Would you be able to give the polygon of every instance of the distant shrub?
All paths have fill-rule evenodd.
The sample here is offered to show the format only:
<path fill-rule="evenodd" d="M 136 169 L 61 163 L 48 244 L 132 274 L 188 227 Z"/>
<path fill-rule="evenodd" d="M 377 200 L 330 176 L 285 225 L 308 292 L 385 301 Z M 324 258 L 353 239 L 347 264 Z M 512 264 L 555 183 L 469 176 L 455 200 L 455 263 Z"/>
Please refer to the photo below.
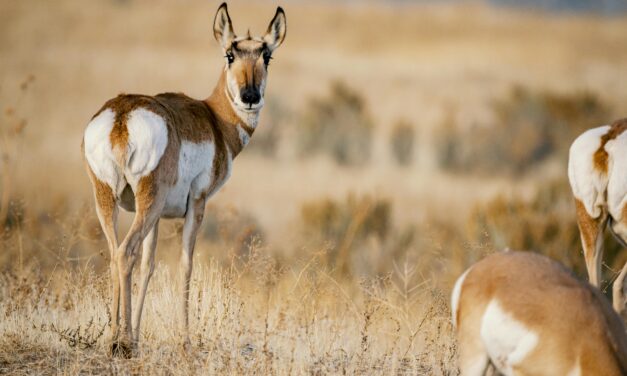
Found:
<path fill-rule="evenodd" d="M 415 138 L 415 128 L 409 121 L 400 120 L 394 126 L 390 138 L 390 146 L 391 152 L 395 160 L 399 165 L 404 166 L 410 165 L 414 156 Z"/>
<path fill-rule="evenodd" d="M 390 230 L 391 203 L 386 200 L 373 198 L 368 196 L 360 197 L 350 193 L 344 201 L 332 200 L 328 198 L 308 203 L 302 206 L 301 214 L 305 227 L 309 232 L 320 236 L 326 239 L 339 240 L 345 235 L 352 222 L 359 221 L 357 237 L 362 238 L 371 235 L 384 239 Z"/>
<path fill-rule="evenodd" d="M 245 150 L 248 152 L 256 152 L 266 157 L 270 158 L 275 157 L 279 147 L 284 128 L 291 114 L 288 108 L 281 102 L 279 98 L 269 98 L 262 112 L 260 123 Z"/>
<path fill-rule="evenodd" d="M 317 153 L 327 153 L 340 165 L 362 165 L 370 159 L 371 150 L 373 123 L 367 110 L 367 105 L 365 101 L 359 94 L 342 82 L 337 81 L 332 83 L 328 97 L 311 99 L 303 116 L 299 142 L 300 155 L 306 156 Z"/>
<path fill-rule="evenodd" d="M 330 243 L 330 263 L 340 268 L 348 269 L 349 259 L 353 249 L 361 244 L 365 239 L 373 237 L 382 243 L 387 237 L 391 227 L 391 204 L 388 200 L 372 198 L 368 196 L 360 197 L 351 194 L 343 201 L 324 199 L 304 204 L 301 210 L 301 217 L 307 238 L 323 242 Z"/>
<path fill-rule="evenodd" d="M 507 199 L 503 197 L 498 197 L 487 203 L 476 207 L 469 219 L 469 238 L 476 239 L 488 237 L 495 249 L 509 248 L 523 250 L 534 250 L 547 255 L 562 262 L 582 276 L 587 276 L 580 238 L 576 220 L 574 204 L 568 183 L 564 180 L 552 182 L 541 187 L 534 197 L 530 199 L 525 199 L 518 197 Z M 608 233 L 605 240 L 605 252 L 604 261 L 610 266 L 620 270 L 619 265 L 614 265 L 617 255 L 622 249 L 618 243 Z"/>
<path fill-rule="evenodd" d="M 253 242 L 263 240 L 263 232 L 257 220 L 251 214 L 239 211 L 234 208 L 219 208 L 209 204 L 205 216 L 202 228 L 203 229 L 202 236 L 207 239 L 215 243 L 223 244 L 229 247 L 233 247 L 237 254 L 241 254 L 245 253 Z"/>
<path fill-rule="evenodd" d="M 586 129 L 604 124 L 611 120 L 609 107 L 596 95 L 589 93 L 581 93 L 566 95 L 547 92 L 535 93 L 517 86 L 506 99 L 494 103 L 492 107 L 496 118 L 494 125 L 478 125 L 461 131 L 450 117 L 436 135 L 436 151 L 439 164 L 445 170 L 484 173 L 504 173 L 521 174 L 556 154 L 560 155 L 564 161 L 569 147 L 575 137 Z"/>
<path fill-rule="evenodd" d="M 24 136 L 24 131 L 28 123 L 26 118 L 19 115 L 22 109 L 13 106 L 9 106 L 3 109 L 3 113 L 0 117 L 0 228 L 0 235 L 14 227 L 22 220 L 21 209 L 17 199 L 18 193 L 15 188 L 16 173 Z M 18 105 L 28 93 L 30 87 L 35 80 L 35 75 L 28 75 L 21 83 L 15 97 L 15 105 Z"/>

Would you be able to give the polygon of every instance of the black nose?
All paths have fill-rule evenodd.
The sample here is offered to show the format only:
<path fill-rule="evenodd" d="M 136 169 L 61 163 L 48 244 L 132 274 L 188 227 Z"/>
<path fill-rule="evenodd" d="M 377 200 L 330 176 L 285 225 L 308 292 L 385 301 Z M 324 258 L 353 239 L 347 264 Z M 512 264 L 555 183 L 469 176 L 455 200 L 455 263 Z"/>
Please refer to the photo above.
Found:
<path fill-rule="evenodd" d="M 245 88 L 241 93 L 241 100 L 246 104 L 251 105 L 259 103 L 259 102 L 261 98 L 259 91 L 254 88 Z"/>

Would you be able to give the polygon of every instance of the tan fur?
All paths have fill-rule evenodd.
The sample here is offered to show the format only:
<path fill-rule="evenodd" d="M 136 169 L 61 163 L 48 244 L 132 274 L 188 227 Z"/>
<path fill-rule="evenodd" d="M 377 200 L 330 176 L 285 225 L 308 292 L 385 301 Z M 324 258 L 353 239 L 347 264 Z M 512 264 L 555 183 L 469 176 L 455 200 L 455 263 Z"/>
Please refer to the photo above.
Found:
<path fill-rule="evenodd" d="M 228 170 L 229 159 L 228 152 L 229 147 L 226 146 L 230 143 L 228 141 L 224 142 L 220 137 L 221 142 L 217 143 L 214 160 L 213 161 L 213 174 L 214 174 L 212 182 L 206 194 L 210 195 L 213 194 L 222 183 L 226 177 Z M 230 139 L 232 143 L 234 140 L 232 136 Z"/>
<path fill-rule="evenodd" d="M 599 291 L 585 282 L 578 281 L 561 265 L 543 256 L 527 252 L 515 252 L 509 251 L 492 255 L 475 264 L 467 275 L 462 285 L 458 313 L 461 357 L 468 359 L 468 351 L 475 349 L 483 312 L 491 300 L 496 299 L 504 311 L 527 328 L 540 336 L 536 346 L 515 370 L 521 374 L 548 375 L 566 375 L 579 365 L 582 375 L 624 375 L 627 371 L 627 337 L 622 321 Z"/>
<path fill-rule="evenodd" d="M 135 195 L 136 203 L 137 207 L 147 207 L 151 206 L 154 202 L 158 186 L 155 180 L 155 173 L 143 177 L 139 180 L 137 190 L 137 194 Z"/>
<path fill-rule="evenodd" d="M 198 143 L 215 140 L 216 133 L 237 134 L 236 124 L 243 123 L 234 111 L 229 103 L 225 93 L 225 78 L 223 73 L 212 95 L 206 100 L 202 101 L 193 99 L 181 93 L 164 93 L 153 96 L 129 94 L 122 94 L 108 101 L 94 116 L 95 117 L 106 109 L 110 109 L 116 114 L 114 126 L 110 135 L 112 147 L 118 145 L 126 147 L 128 133 L 126 122 L 128 115 L 131 111 L 142 108 L 151 111 L 165 119 L 169 134 L 169 143 L 175 138 L 179 141 L 187 141 Z M 252 136 L 252 128 L 246 127 Z M 238 148 L 234 146 L 234 151 L 239 152 Z"/>
<path fill-rule="evenodd" d="M 94 190 L 97 213 L 111 251 L 111 274 L 113 289 L 112 329 L 113 333 L 112 353 L 129 357 L 138 340 L 142 308 L 149 280 L 153 269 L 159 219 L 166 215 L 164 210 L 170 188 L 177 183 L 181 146 L 183 142 L 213 144 L 215 149 L 209 187 L 201 192 L 190 190 L 187 194 L 184 218 L 181 264 L 184 330 L 188 327 L 188 299 L 192 265 L 192 258 L 198 229 L 202 221 L 206 200 L 222 186 L 228 177 L 231 162 L 245 146 L 240 133 L 242 129 L 249 137 L 253 134 L 262 103 L 254 108 L 251 100 L 248 108 L 243 108 L 241 98 L 232 98 L 244 89 L 251 90 L 262 98 L 269 56 L 284 40 L 286 28 L 285 14 L 279 6 L 268 30 L 273 33 L 260 38 L 237 38 L 234 34 L 226 3 L 219 7 L 214 20 L 214 35 L 230 58 L 211 96 L 205 100 L 196 100 L 180 93 L 163 93 L 155 96 L 128 94 L 122 94 L 106 102 L 94 117 L 108 109 L 114 113 L 114 120 L 109 139 L 119 169 L 124 170 L 127 165 L 129 141 L 128 118 L 134 110 L 141 109 L 152 112 L 164 120 L 168 134 L 167 144 L 156 167 L 140 179 L 134 192 L 128 184 L 119 192 L 97 179 L 87 162 L 87 168 Z M 131 278 L 140 243 L 143 243 L 141 280 L 139 301 L 133 316 L 131 309 Z M 132 225 L 121 244 L 117 246 L 116 222 L 118 206 L 136 212 Z M 227 73 L 236 80 L 237 90 L 233 88 L 233 82 L 227 83 Z M 84 143 L 81 150 L 85 156 Z"/>
<path fill-rule="evenodd" d="M 601 261 L 603 254 L 603 242 L 604 230 L 608 220 L 608 213 L 604 207 L 601 211 L 601 215 L 594 219 L 587 211 L 582 201 L 575 199 L 577 222 L 580 232 L 581 240 L 584 252 L 584 256 L 591 284 L 599 287 L 601 280 Z"/>
<path fill-rule="evenodd" d="M 115 201 L 115 197 L 112 188 L 107 184 L 99 180 L 93 172 L 86 160 L 84 160 L 84 163 L 93 188 L 94 196 L 99 214 L 103 219 L 103 227 L 110 229 L 115 230 L 115 224 L 112 219 L 117 210 L 117 207 Z M 117 239 L 108 239 L 109 243 L 110 249 L 115 249 L 117 246 Z M 84 157 L 84 141 L 81 144 L 81 153 Z"/>
<path fill-rule="evenodd" d="M 595 219 L 590 216 L 587 211 L 582 201 L 575 199 L 576 213 L 577 217 L 577 221 L 581 234 L 582 240 L 586 247 L 583 248 L 586 250 L 593 250 L 596 242 L 597 237 L 599 233 L 599 224 L 602 219 L 603 215 Z"/>
<path fill-rule="evenodd" d="M 242 58 L 233 63 L 232 68 L 234 72 L 234 76 L 239 86 L 252 85 L 258 86 L 266 76 L 266 70 L 263 61 L 259 58 L 263 44 L 261 42 L 244 40 L 244 41 L 233 43 L 234 47 L 231 49 L 236 49 L 238 53 Z M 245 44 L 249 45 L 243 49 L 238 47 L 236 48 L 235 45 L 240 46 Z"/>
<path fill-rule="evenodd" d="M 112 214 L 115 209 L 115 200 L 113 192 L 110 186 L 103 182 L 98 179 L 93 172 L 87 163 L 85 163 L 88 174 L 92 184 L 95 198 L 97 204 L 103 215 L 108 218 Z"/>
<path fill-rule="evenodd" d="M 115 255 L 118 248 L 117 227 L 117 213 L 118 211 L 115 198 L 111 187 L 98 179 L 93 172 L 85 160 L 86 168 L 93 188 L 96 204 L 96 209 L 100 223 L 107 240 L 110 252 L 110 272 L 112 284 L 112 306 L 111 311 L 114 318 L 111 329 L 116 338 L 119 330 L 119 314 L 120 288 L 119 277 Z M 118 349 L 116 341 L 112 346 L 112 351 L 127 356 L 131 353 L 121 348 Z M 81 144 L 81 153 L 84 157 L 84 141 Z"/>
<path fill-rule="evenodd" d="M 108 101 L 94 116 L 95 117 L 103 111 L 109 109 L 116 113 L 114 126 L 110 134 L 111 145 L 118 150 L 125 150 L 127 144 L 128 134 L 126 121 L 130 112 L 137 109 L 146 109 L 160 116 L 165 119 L 168 132 L 168 145 L 157 169 L 160 183 L 171 185 L 176 183 L 180 145 L 183 140 L 195 143 L 208 142 L 214 142 L 216 146 L 216 157 L 214 161 L 214 175 L 219 178 L 214 181 L 214 186 L 220 186 L 226 175 L 228 162 L 227 147 L 232 159 L 236 157 L 243 148 L 237 128 L 238 124 L 250 137 L 255 130 L 243 122 L 234 111 L 227 97 L 225 87 L 225 74 L 223 73 L 211 96 L 203 101 L 193 99 L 181 93 L 165 93 L 154 96 L 127 94 L 122 94 Z"/>
<path fill-rule="evenodd" d="M 126 113 L 122 113 L 118 114 L 116 112 L 116 116 L 113 127 L 110 134 L 110 141 L 112 148 L 117 154 L 117 160 L 120 162 L 126 160 L 126 152 L 128 141 L 128 129 L 126 126 L 126 116 L 120 116 L 120 114 L 126 115 Z"/>
<path fill-rule="evenodd" d="M 600 137 L 600 145 L 592 156 L 593 167 L 601 176 L 604 181 L 605 188 L 596 194 L 605 196 L 600 208 L 602 213 L 596 218 L 592 218 L 580 200 L 575 199 L 577 218 L 585 259 L 590 281 L 595 286 L 601 286 L 601 269 L 603 253 L 603 239 L 605 227 L 611 222 L 611 229 L 617 239 L 624 245 L 627 240 L 624 233 L 627 226 L 627 206 L 621 209 L 620 217 L 616 218 L 610 215 L 607 205 L 607 187 L 613 176 L 608 176 L 610 157 L 606 149 L 608 143 L 623 134 L 627 129 L 627 118 L 614 121 L 605 134 Z M 625 297 L 622 290 L 624 279 L 627 275 L 627 265 L 625 265 L 613 284 L 613 302 L 615 310 L 620 313 L 625 313 Z M 599 178 L 594 174 L 585 178 L 592 180 Z"/>
<path fill-rule="evenodd" d="M 224 73 L 223 73 L 213 93 L 205 102 L 209 108 L 211 108 L 216 120 L 216 131 L 213 132 L 216 138 L 221 138 L 229 149 L 233 158 L 239 154 L 243 148 L 237 127 L 238 124 L 244 128 L 251 137 L 255 129 L 246 125 L 237 115 L 234 111 L 225 91 L 226 83 L 226 78 Z M 221 145 L 221 142 L 216 143 Z"/>
<path fill-rule="evenodd" d="M 614 122 L 606 134 L 602 136 L 600 145 L 598 149 L 595 153 L 593 157 L 594 161 L 594 167 L 603 174 L 607 174 L 608 170 L 608 154 L 605 148 L 606 144 L 610 141 L 616 138 L 624 132 L 627 128 L 627 118 L 621 119 Z"/>
<path fill-rule="evenodd" d="M 212 95 L 205 101 L 196 100 L 179 93 L 165 93 L 154 96 L 122 94 L 108 101 L 94 117 L 107 108 L 115 112 L 115 122 L 109 137 L 120 166 L 124 160 L 128 141 L 127 118 L 132 111 L 141 108 L 152 112 L 164 118 L 168 132 L 168 144 L 155 170 L 140 180 L 135 192 L 125 189 L 130 194 L 115 198 L 111 187 L 98 180 L 88 167 L 94 189 L 97 208 L 101 216 L 101 224 L 109 240 L 116 237 L 113 224 L 114 210 L 118 202 L 128 210 L 136 211 L 135 220 L 127 236 L 119 247 L 123 252 L 112 253 L 112 278 L 117 278 L 116 274 L 120 272 L 120 280 L 117 290 L 120 295 L 119 304 L 114 301 L 114 312 L 120 312 L 121 321 L 115 316 L 113 321 L 114 339 L 111 349 L 112 353 L 125 357 L 130 356 L 133 345 L 128 343 L 126 338 L 131 338 L 130 278 L 139 242 L 156 226 L 165 198 L 165 191 L 162 187 L 172 186 L 177 182 L 180 146 L 183 141 L 196 143 L 211 142 L 215 144 L 215 153 L 212 184 L 207 191 L 202 193 L 202 203 L 224 183 L 228 170 L 228 164 L 243 148 L 237 127 L 244 122 L 236 115 L 226 96 L 224 72 Z M 112 251 L 117 248 L 116 242 L 108 241 Z M 150 278 L 150 274 L 142 273 L 145 282 Z M 123 335 L 118 339 L 118 328 L 121 328 Z M 140 313 L 135 315 L 135 321 L 140 322 Z M 247 127 L 247 132 L 253 133 L 253 128 Z M 146 290 L 144 286 L 142 297 L 142 303 Z M 132 340 L 137 341 L 137 332 Z M 133 202 L 120 202 L 127 199 Z M 194 215 L 202 217 L 202 213 Z"/>

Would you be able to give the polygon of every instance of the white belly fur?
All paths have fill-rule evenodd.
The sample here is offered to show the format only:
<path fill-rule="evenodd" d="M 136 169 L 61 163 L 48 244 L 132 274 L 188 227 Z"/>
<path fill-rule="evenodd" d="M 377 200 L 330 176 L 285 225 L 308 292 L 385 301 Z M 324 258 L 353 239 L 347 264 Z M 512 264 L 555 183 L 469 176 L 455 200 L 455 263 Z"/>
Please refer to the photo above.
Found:
<path fill-rule="evenodd" d="M 523 324 L 504 311 L 497 300 L 493 299 L 487 307 L 482 320 L 480 334 L 485 347 L 491 360 L 501 373 L 512 376 L 514 367 L 525 359 L 537 345 L 538 341 L 538 335 Z"/>
<path fill-rule="evenodd" d="M 213 160 L 215 156 L 215 147 L 213 143 L 206 143 L 196 144 L 188 142 L 182 142 L 179 156 L 178 173 L 178 177 L 176 185 L 170 189 L 166 201 L 163 216 L 170 217 L 182 217 L 186 212 L 188 196 L 191 194 L 193 198 L 197 198 L 201 193 L 207 191 L 211 183 L 212 178 L 211 173 L 213 165 Z"/>

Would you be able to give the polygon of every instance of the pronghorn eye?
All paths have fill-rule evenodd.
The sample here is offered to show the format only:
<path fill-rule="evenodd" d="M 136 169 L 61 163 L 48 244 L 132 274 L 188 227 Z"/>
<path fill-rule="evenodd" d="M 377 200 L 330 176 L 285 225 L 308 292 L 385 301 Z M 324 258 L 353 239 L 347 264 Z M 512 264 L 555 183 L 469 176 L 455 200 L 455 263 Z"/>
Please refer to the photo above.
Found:
<path fill-rule="evenodd" d="M 267 67 L 269 65 L 270 61 L 272 58 L 271 54 L 267 52 L 266 51 L 263 55 L 264 63 Z"/>
<path fill-rule="evenodd" d="M 227 59 L 227 61 L 229 65 L 233 63 L 234 61 L 234 55 L 232 53 L 228 52 L 225 56 Z"/>

